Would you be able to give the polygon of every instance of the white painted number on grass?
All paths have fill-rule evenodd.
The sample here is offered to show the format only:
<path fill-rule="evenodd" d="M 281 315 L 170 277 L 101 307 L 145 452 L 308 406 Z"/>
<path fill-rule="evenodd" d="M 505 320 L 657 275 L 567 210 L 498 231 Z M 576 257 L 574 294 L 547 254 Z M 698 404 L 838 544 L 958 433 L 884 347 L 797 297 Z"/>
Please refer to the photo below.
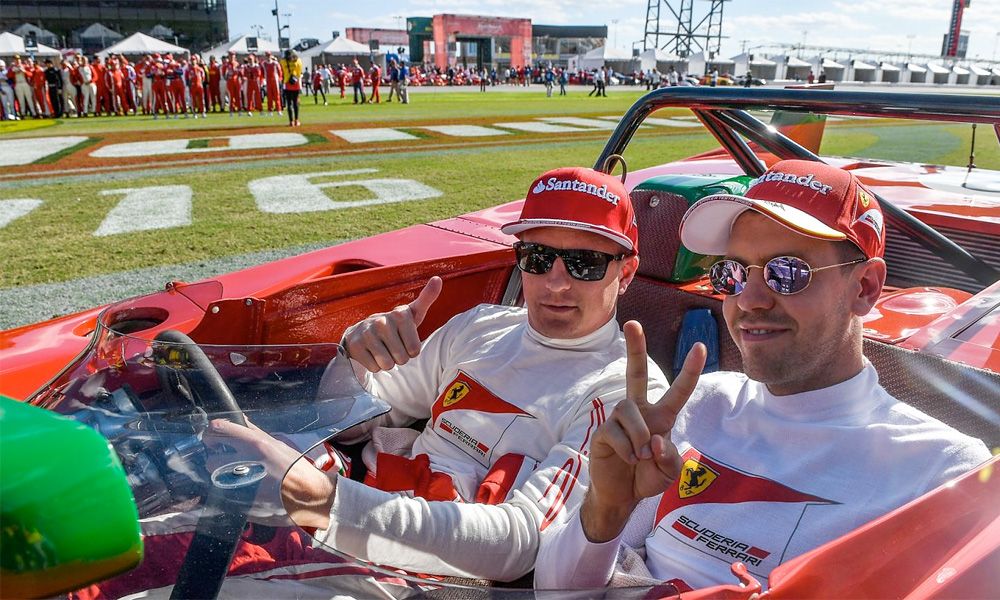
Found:
<path fill-rule="evenodd" d="M 313 183 L 310 178 L 338 176 L 377 172 L 376 168 L 343 171 L 335 171 L 270 177 L 251 181 L 248 186 L 259 209 L 266 213 L 294 213 L 336 210 L 388 203 L 427 199 L 441 196 L 442 192 L 419 182 L 409 179 L 383 178 Z M 374 194 L 374 198 L 359 200 L 339 200 L 326 194 L 323 189 L 337 187 L 363 187 Z"/>
<path fill-rule="evenodd" d="M 217 138 L 196 138 L 210 140 L 217 139 L 224 140 L 227 145 L 223 146 L 189 148 L 189 139 L 162 140 L 115 144 L 102 147 L 92 152 L 90 156 L 102 158 L 119 158 L 177 154 L 191 154 L 226 151 L 262 149 L 297 146 L 306 144 L 308 140 L 304 135 L 296 133 L 270 133 L 229 136 Z"/>
<path fill-rule="evenodd" d="M 26 165 L 45 157 L 70 148 L 87 140 L 86 136 L 64 136 L 60 137 L 30 138 L 0 141 L 0 166 Z"/>
<path fill-rule="evenodd" d="M 42 201 L 37 199 L 11 199 L 9 200 L 0 200 L 0 228 L 4 227 L 14 220 L 26 215 L 42 204 Z"/>
<path fill-rule="evenodd" d="M 134 232 L 185 226 L 191 225 L 192 190 L 189 186 L 175 185 L 101 191 L 101 196 L 108 196 L 122 194 L 126 195 L 108 214 L 93 235 L 98 236 L 107 236 Z"/>

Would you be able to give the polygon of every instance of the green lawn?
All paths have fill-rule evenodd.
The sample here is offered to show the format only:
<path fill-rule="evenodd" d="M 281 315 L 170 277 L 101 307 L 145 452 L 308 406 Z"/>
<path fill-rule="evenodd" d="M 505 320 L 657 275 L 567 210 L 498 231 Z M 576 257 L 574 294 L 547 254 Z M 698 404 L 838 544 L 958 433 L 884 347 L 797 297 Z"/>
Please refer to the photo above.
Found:
<path fill-rule="evenodd" d="M 414 224 L 448 217 L 523 197 L 531 180 L 546 169 L 570 165 L 591 166 L 607 138 L 606 131 L 586 134 L 537 136 L 512 134 L 495 144 L 477 140 L 452 147 L 391 153 L 353 148 L 349 153 L 308 157 L 274 158 L 263 152 L 258 160 L 198 164 L 79 176 L 51 176 L 29 180 L 0 181 L 0 200 L 32 198 L 44 201 L 40 208 L 0 229 L 0 289 L 155 266 L 198 261 L 268 249 L 278 249 L 361 237 Z M 376 126 L 410 120 L 424 124 L 454 122 L 469 118 L 523 119 L 557 115 L 601 116 L 623 114 L 640 93 L 620 91 L 604 99 L 589 98 L 578 88 L 565 98 L 546 98 L 540 90 L 523 93 L 460 93 L 414 94 L 412 105 L 353 106 L 338 100 L 326 107 L 304 103 L 303 122 Z M 349 209 L 293 214 L 269 214 L 259 211 L 247 186 L 250 181 L 266 177 L 361 168 L 378 170 L 355 178 L 411 179 L 443 192 L 437 198 Z M 966 165 L 969 156 L 971 127 L 958 125 L 927 126 L 877 121 L 844 121 L 828 125 L 822 149 L 825 154 Z M 92 235 L 122 196 L 100 194 L 106 190 L 182 184 L 192 188 L 192 224 L 183 227 L 96 237 Z M 203 120 L 151 120 L 143 117 L 70 120 L 31 128 L 44 122 L 0 124 L 0 138 L 138 131 L 149 131 L 152 140 L 158 131 L 280 124 L 280 117 L 231 118 L 218 116 Z M 642 128 L 626 151 L 630 170 L 655 165 L 717 147 L 715 141 L 700 129 L 649 128 Z M 982 127 L 977 133 L 976 165 L 1000 171 L 1000 153 L 994 132 Z M 339 202 L 369 198 L 372 193 L 357 185 L 325 192 Z M 328 142 L 313 132 L 310 139 L 317 146 Z"/>

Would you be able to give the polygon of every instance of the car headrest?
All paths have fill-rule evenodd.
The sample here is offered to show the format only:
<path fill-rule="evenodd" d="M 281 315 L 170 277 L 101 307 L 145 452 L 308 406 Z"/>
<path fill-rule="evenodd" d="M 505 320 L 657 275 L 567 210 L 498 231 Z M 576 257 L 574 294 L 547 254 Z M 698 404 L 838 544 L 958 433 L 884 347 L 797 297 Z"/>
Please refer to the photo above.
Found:
<path fill-rule="evenodd" d="M 632 190 L 631 197 L 638 225 L 640 256 L 639 275 L 670 282 L 679 283 L 697 280 L 706 274 L 708 269 L 719 258 L 693 253 L 680 243 L 679 228 L 683 216 L 689 207 L 703 197 L 717 193 L 742 194 L 746 192 L 751 178 L 747 176 L 708 176 L 666 175 L 647 179 Z"/>

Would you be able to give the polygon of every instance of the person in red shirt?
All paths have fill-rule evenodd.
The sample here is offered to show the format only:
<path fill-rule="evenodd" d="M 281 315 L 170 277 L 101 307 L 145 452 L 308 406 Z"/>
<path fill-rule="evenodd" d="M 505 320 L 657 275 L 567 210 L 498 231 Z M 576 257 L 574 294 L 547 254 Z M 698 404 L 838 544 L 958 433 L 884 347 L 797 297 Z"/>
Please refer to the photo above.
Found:
<path fill-rule="evenodd" d="M 221 72 L 221 66 L 217 60 L 216 56 L 211 56 L 207 70 L 207 90 L 208 104 L 213 112 L 218 112 L 224 110 L 224 105 L 222 99 L 222 91 L 219 85 L 224 85 Z"/>
<path fill-rule="evenodd" d="M 128 102 L 125 93 L 125 86 L 124 73 L 117 58 L 113 57 L 109 59 L 105 75 L 106 80 L 105 84 L 109 90 L 112 103 L 112 109 L 109 114 L 112 112 L 119 116 L 127 113 L 128 109 Z"/>
<path fill-rule="evenodd" d="M 141 81 L 141 104 L 143 114 L 152 114 L 153 93 L 152 88 L 153 77 L 152 79 L 153 58 L 147 53 L 136 67 L 137 75 Z M 156 59 L 159 55 L 154 55 Z"/>
<path fill-rule="evenodd" d="M 277 58 L 267 51 L 263 66 L 265 73 L 266 91 L 269 115 L 276 110 L 279 116 L 282 115 L 282 88 L 283 74 L 281 66 Z"/>
<path fill-rule="evenodd" d="M 187 119 L 187 89 L 185 83 L 185 74 L 187 61 L 179 62 L 174 60 L 170 63 L 169 67 L 173 75 L 171 82 L 171 94 L 173 102 L 175 115 L 181 112 Z"/>
<path fill-rule="evenodd" d="M 255 54 L 250 54 L 245 69 L 246 84 L 247 106 L 248 115 L 252 116 L 254 111 L 262 112 L 262 107 L 261 86 L 264 74 L 262 67 L 258 62 Z"/>
<path fill-rule="evenodd" d="M 228 61 L 223 67 L 222 74 L 226 81 L 227 89 L 227 93 L 229 100 L 229 113 L 231 117 L 235 114 L 239 114 L 242 110 L 241 95 L 241 68 L 234 53 L 230 53 Z"/>
<path fill-rule="evenodd" d="M 106 79 L 106 66 L 101 58 L 95 55 L 90 63 L 93 74 L 93 82 L 96 87 L 96 102 L 95 115 L 110 114 L 111 112 L 110 94 Z"/>
<path fill-rule="evenodd" d="M 319 68 L 314 68 L 314 71 L 312 75 L 312 87 L 314 99 L 314 104 L 318 104 L 318 99 L 319 95 L 323 95 L 324 105 L 327 104 L 326 98 L 322 88 L 322 76 Z"/>
<path fill-rule="evenodd" d="M 370 98 L 375 103 L 380 103 L 380 89 L 382 73 L 381 68 L 373 62 L 370 73 L 372 89 Z"/>
<path fill-rule="evenodd" d="M 341 64 L 337 72 L 338 81 L 339 85 L 341 99 L 345 99 L 347 80 L 348 82 L 349 74 L 346 65 Z"/>
<path fill-rule="evenodd" d="M 170 114 L 169 98 L 167 86 L 167 74 L 166 61 L 161 58 L 152 63 L 150 70 L 152 77 L 152 88 L 153 100 L 151 104 L 151 109 L 154 120 L 158 117 L 158 112 L 162 109 L 165 117 L 169 118 Z"/>
<path fill-rule="evenodd" d="M 204 87 L 207 75 L 198 55 L 192 55 L 191 62 L 186 74 L 187 82 L 191 95 L 192 109 L 194 118 L 197 119 L 200 113 L 202 117 L 207 116 L 207 109 L 205 99 L 205 89 Z"/>
<path fill-rule="evenodd" d="M 40 65 L 36 65 L 33 59 L 29 58 L 26 62 L 25 72 L 29 79 L 32 88 L 36 110 L 37 114 L 49 117 L 53 116 L 53 110 L 48 98 L 44 69 Z"/>
<path fill-rule="evenodd" d="M 351 72 L 354 95 L 354 103 L 358 104 L 358 99 L 360 94 L 360 103 L 363 104 L 367 103 L 364 87 L 364 83 L 365 71 L 360 65 L 357 59 L 355 58 L 353 63 L 353 67 Z"/>

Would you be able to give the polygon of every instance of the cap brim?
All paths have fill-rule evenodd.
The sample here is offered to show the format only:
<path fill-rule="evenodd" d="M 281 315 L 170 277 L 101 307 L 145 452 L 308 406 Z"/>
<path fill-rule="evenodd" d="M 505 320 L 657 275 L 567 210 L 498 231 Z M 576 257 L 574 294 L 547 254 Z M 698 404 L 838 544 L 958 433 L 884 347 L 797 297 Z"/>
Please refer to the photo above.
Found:
<path fill-rule="evenodd" d="M 802 235 L 819 239 L 835 241 L 848 239 L 845 234 L 830 227 L 804 211 L 784 204 L 732 195 L 719 194 L 703 198 L 690 207 L 682 219 L 680 229 L 681 243 L 693 252 L 706 255 L 726 255 L 732 227 L 737 218 L 747 210 L 753 210 Z"/>
<path fill-rule="evenodd" d="M 612 240 L 626 248 L 630 252 L 634 249 L 632 241 L 627 237 L 610 229 L 581 222 L 564 220 L 544 219 L 522 219 L 517 221 L 505 224 L 501 228 L 502 232 L 509 235 L 515 235 L 527 230 L 542 227 L 560 227 L 578 230 L 597 234 Z"/>

